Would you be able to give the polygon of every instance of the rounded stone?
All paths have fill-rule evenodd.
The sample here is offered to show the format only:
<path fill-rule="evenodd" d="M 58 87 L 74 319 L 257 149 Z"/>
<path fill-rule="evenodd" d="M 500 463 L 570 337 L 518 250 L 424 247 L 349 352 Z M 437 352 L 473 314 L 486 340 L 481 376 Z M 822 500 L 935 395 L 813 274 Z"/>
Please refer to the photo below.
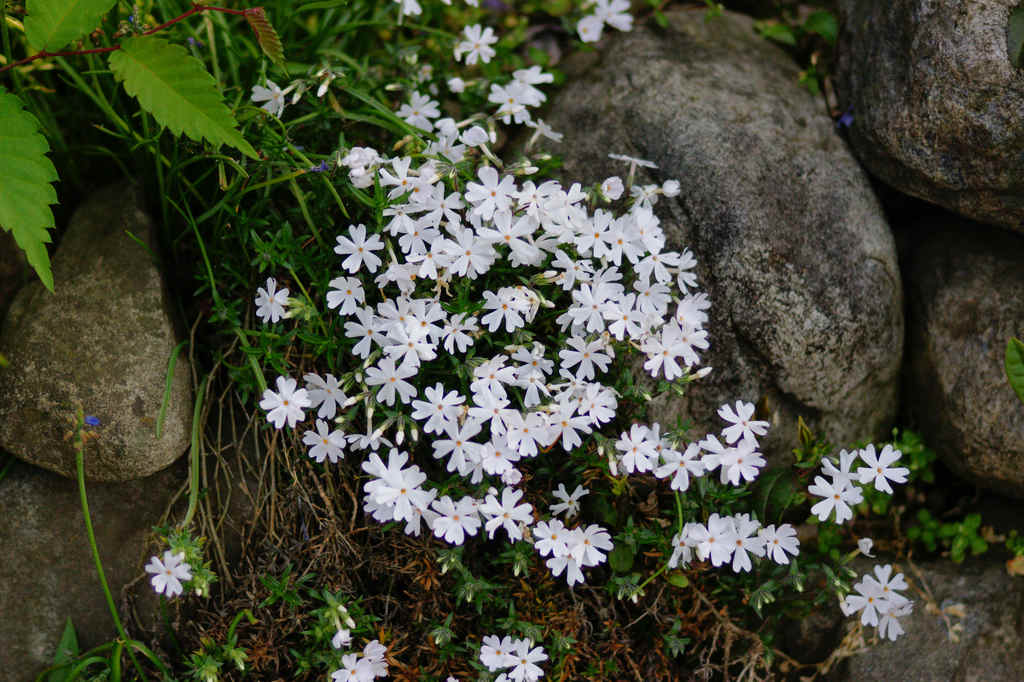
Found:
<path fill-rule="evenodd" d="M 658 169 L 637 169 L 638 184 L 678 178 L 683 190 L 676 199 L 661 198 L 655 206 L 671 249 L 691 248 L 698 261 L 699 287 L 710 295 L 709 349 L 701 359 L 715 368 L 709 376 L 688 388 L 684 398 L 657 399 L 648 412 L 673 428 L 677 417 L 692 420 L 697 428 L 717 431 L 724 425 L 715 413 L 720 404 L 739 399 L 759 403 L 758 418 L 769 419 L 773 427 L 762 443 L 767 453 L 787 453 L 795 444 L 798 415 L 837 444 L 886 436 L 897 411 L 898 376 L 903 346 L 902 290 L 892 235 L 867 179 L 818 101 L 798 83 L 799 69 L 786 53 L 754 33 L 751 19 L 728 12 L 707 22 L 703 11 L 668 12 L 668 29 L 638 28 L 630 33 L 611 35 L 594 63 L 558 94 L 545 118 L 556 131 L 563 132 L 564 182 L 596 183 L 611 175 L 628 176 L 629 164 L 608 159 L 610 151 L 654 161 Z"/>
<path fill-rule="evenodd" d="M 51 294 L 38 283 L 27 284 L 17 295 L 0 330 L 0 352 L 7 358 L 10 367 L 0 370 L 0 447 L 24 460 L 68 477 L 75 477 L 75 459 L 70 434 L 77 409 L 99 420 L 85 465 L 88 480 L 113 481 L 141 478 L 167 467 L 187 450 L 191 434 L 191 370 L 185 352 L 177 357 L 159 438 L 156 434 L 167 383 L 168 363 L 178 341 L 163 280 L 151 257 L 152 223 L 142 210 L 139 192 L 133 187 L 115 186 L 97 193 L 76 211 L 52 262 L 56 293 Z"/>
<path fill-rule="evenodd" d="M 907 416 L 951 469 L 980 486 L 1018 497 L 1024 496 L 1024 407 L 1009 384 L 1004 369 L 1005 347 L 1010 338 L 1024 333 L 1024 237 L 955 217 L 919 225 L 905 240 L 915 245 L 904 256 L 907 281 L 907 368 L 904 389 Z"/>
<path fill-rule="evenodd" d="M 837 86 L 843 108 L 851 107 L 854 118 L 848 136 L 857 155 L 869 171 L 894 188 L 982 222 L 1024 231 L 1024 69 L 1011 63 L 1007 46 L 1007 30 L 1010 13 L 1020 0 L 904 0 L 896 3 L 871 0 L 840 0 L 841 29 L 837 53 Z"/>

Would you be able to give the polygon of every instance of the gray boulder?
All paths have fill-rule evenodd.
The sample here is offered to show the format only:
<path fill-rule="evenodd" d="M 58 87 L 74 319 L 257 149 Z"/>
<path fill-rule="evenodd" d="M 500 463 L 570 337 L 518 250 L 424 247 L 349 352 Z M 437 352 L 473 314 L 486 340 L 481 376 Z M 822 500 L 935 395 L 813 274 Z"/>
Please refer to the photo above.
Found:
<path fill-rule="evenodd" d="M 610 151 L 654 161 L 658 170 L 638 169 L 638 183 L 679 179 L 683 192 L 675 199 L 661 199 L 655 207 L 672 248 L 691 247 L 699 263 L 700 285 L 712 301 L 709 324 L 711 348 L 701 358 L 715 370 L 680 399 L 662 400 L 651 406 L 652 417 L 674 424 L 677 415 L 693 419 L 698 429 L 720 429 L 723 424 L 714 413 L 720 404 L 737 399 L 759 402 L 758 416 L 774 424 L 764 444 L 766 452 L 787 452 L 795 443 L 798 414 L 838 443 L 884 436 L 895 416 L 903 337 L 902 291 L 892 235 L 865 175 L 838 135 L 819 101 L 798 84 L 798 68 L 782 50 L 756 35 L 750 19 L 730 12 L 708 22 L 701 10 L 668 12 L 668 30 L 644 28 L 611 36 L 595 64 L 559 93 L 545 119 L 563 134 L 564 181 L 598 182 L 611 175 L 627 176 L 628 165 L 607 158 Z"/>
<path fill-rule="evenodd" d="M 1011 65 L 1007 50 L 1008 15 L 1020 0 L 906 0 L 898 2 L 878 2 L 874 0 L 840 0 L 841 24 L 837 66 L 837 84 L 843 107 L 853 108 L 854 121 L 848 132 L 857 156 L 871 172 L 895 188 L 977 220 L 1020 230 L 1024 227 L 1024 69 Z"/>
<path fill-rule="evenodd" d="M 163 282 L 147 250 L 127 235 L 126 231 L 152 244 L 152 224 L 142 211 L 139 193 L 132 187 L 115 186 L 98 193 L 77 210 L 52 262 L 57 293 L 51 295 L 38 283 L 30 283 L 18 293 L 0 331 L 0 350 L 11 366 L 0 370 L 0 446 L 24 460 L 67 476 L 74 477 L 74 457 L 70 442 L 63 440 L 78 406 L 101 420 L 103 436 L 85 464 L 89 480 L 112 481 L 139 478 L 164 469 L 187 450 L 190 437 L 192 405 L 190 367 L 184 353 L 177 360 L 161 436 L 156 436 L 157 419 L 163 401 L 168 362 L 177 339 Z"/>
<path fill-rule="evenodd" d="M 0 659 L 10 664 L 0 667 L 0 682 L 28 682 L 52 662 L 67 617 L 72 619 L 83 651 L 113 639 L 117 634 L 96 572 L 85 529 L 76 482 L 19 461 L 0 482 L 0 546 L 6 548 L 0 570 L 0 640 L 3 644 Z M 158 521 L 188 474 L 185 460 L 146 479 L 117 483 L 88 484 L 87 489 L 91 517 L 104 569 L 115 603 L 121 605 L 123 589 L 141 575 L 152 528 Z M 86 454 L 87 458 L 97 442 L 90 441 Z M 146 581 L 138 588 L 153 592 Z"/>
<path fill-rule="evenodd" d="M 854 682 L 892 681 L 897 679 L 906 682 L 933 682 L 942 681 L 983 682 L 1024 679 L 1024 641 L 1020 636 L 1018 620 L 1024 600 L 1024 582 L 1008 575 L 1002 564 L 968 564 L 957 566 L 947 561 L 920 566 L 921 574 L 934 599 L 929 603 L 916 594 L 909 595 L 915 602 L 912 614 L 900 619 L 906 633 L 894 642 L 886 640 L 850 658 L 838 680 Z M 910 583 L 921 584 L 918 576 L 912 571 L 904 571 Z"/>
<path fill-rule="evenodd" d="M 956 218 L 920 226 L 907 240 L 918 245 L 906 254 L 907 308 L 907 369 L 903 396 L 910 421 L 919 425 L 925 439 L 953 470 L 985 487 L 1019 497 L 1024 495 L 1024 407 L 1008 384 L 1003 369 L 1005 347 L 1009 337 L 1024 334 L 1024 237 Z"/>

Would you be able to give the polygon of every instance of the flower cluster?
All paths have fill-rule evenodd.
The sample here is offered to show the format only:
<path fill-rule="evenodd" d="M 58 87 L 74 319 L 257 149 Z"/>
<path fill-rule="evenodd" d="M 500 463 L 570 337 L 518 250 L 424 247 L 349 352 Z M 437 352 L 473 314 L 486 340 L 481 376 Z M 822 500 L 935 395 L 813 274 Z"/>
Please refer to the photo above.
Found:
<path fill-rule="evenodd" d="M 902 573 L 892 575 L 893 567 L 889 565 L 874 567 L 874 576 L 867 574 L 853 587 L 857 594 L 849 594 L 841 603 L 841 609 L 845 615 L 850 616 L 860 611 L 862 625 L 876 626 L 880 635 L 894 641 L 905 632 L 898 619 L 910 614 L 914 603 L 898 591 L 908 589 L 908 585 Z"/>
<path fill-rule="evenodd" d="M 838 464 L 827 457 L 822 460 L 822 471 L 830 480 L 821 475 L 815 476 L 815 482 L 807 488 L 810 493 L 824 498 L 811 508 L 811 512 L 823 523 L 834 513 L 836 523 L 841 524 L 853 517 L 852 506 L 863 501 L 863 491 L 860 485 L 872 484 L 877 491 L 893 494 L 890 482 L 902 484 L 907 482 L 910 471 L 905 467 L 896 466 L 903 454 L 887 443 L 877 455 L 874 444 L 868 444 L 865 448 L 851 452 L 840 450 Z M 906 589 L 907 585 L 901 573 L 890 579 L 891 566 L 875 566 L 876 578 L 868 575 L 855 585 L 856 595 L 848 595 L 840 604 L 846 616 L 861 611 L 861 624 L 878 626 L 881 636 L 894 640 L 904 632 L 897 619 L 912 612 L 912 601 L 894 591 Z M 872 543 L 868 537 L 858 542 L 860 552 L 868 556 Z M 858 459 L 866 465 L 853 470 Z"/>
<path fill-rule="evenodd" d="M 799 555 L 799 545 L 795 529 L 789 524 L 763 526 L 747 514 L 722 517 L 712 512 L 706 524 L 690 522 L 673 538 L 673 552 L 668 563 L 669 567 L 685 566 L 692 560 L 695 552 L 699 560 L 704 561 L 709 559 L 714 567 L 730 563 L 734 572 L 750 571 L 753 567 L 750 555 L 767 558 L 779 564 L 789 564 L 788 555 Z"/>
<path fill-rule="evenodd" d="M 508 635 L 500 639 L 497 635 L 484 636 L 479 655 L 481 663 L 491 671 L 506 670 L 497 677 L 495 682 L 534 682 L 543 676 L 543 670 L 536 664 L 549 658 L 541 645 L 535 647 L 531 639 L 514 639 Z"/>
<path fill-rule="evenodd" d="M 259 402 L 274 428 L 293 428 L 317 411 L 302 439 L 315 462 L 335 464 L 349 453 L 362 450 L 363 510 L 380 523 L 401 523 L 408 534 L 420 536 L 424 528 L 446 544 L 459 545 L 478 535 L 531 544 L 556 578 L 564 574 L 569 587 L 584 582 L 583 568 L 599 566 L 613 548 L 610 531 L 593 523 L 565 524 L 580 513 L 581 485 L 572 494 L 560 483 L 547 518 L 535 508 L 544 493 L 519 487 L 530 478 L 530 461 L 548 452 L 604 452 L 604 434 L 621 415 L 613 376 L 627 355 L 640 353 L 644 370 L 655 379 L 692 383 L 711 372 L 700 360 L 710 344 L 707 324 L 711 302 L 698 287 L 695 256 L 686 247 L 671 248 L 654 208 L 660 196 L 678 196 L 679 181 L 639 185 L 633 182 L 637 167 L 657 169 L 649 160 L 609 154 L 629 166 L 625 181 L 614 175 L 593 188 L 528 177 L 537 171 L 528 161 L 505 167 L 492 153 L 497 123 L 528 125 L 552 141 L 562 137 L 532 114 L 547 98 L 538 87 L 554 79 L 536 65 L 493 80 L 454 77 L 446 81 L 452 94 L 475 87 L 489 110 L 458 121 L 444 116 L 437 85 L 409 87 L 394 114 L 419 133 L 387 151 L 353 145 L 333 157 L 364 204 L 380 198 L 374 217 L 344 228 L 336 237 L 337 270 L 320 296 L 337 321 L 348 364 L 327 374 L 306 373 L 302 389 L 295 378 L 280 376 Z M 678 494 L 688 490 L 692 479 L 716 473 L 721 484 L 740 487 L 755 480 L 765 464 L 758 442 L 770 425 L 754 418 L 754 404 L 737 400 L 718 409 L 726 428 L 687 443 L 655 423 L 626 425 L 607 454 L 611 475 L 654 475 Z M 694 558 L 738 572 L 752 572 L 754 558 L 785 565 L 801 551 L 791 524 L 764 526 L 749 514 L 711 515 L 703 522 L 681 520 L 667 567 L 687 566 Z M 811 510 L 821 519 L 847 520 L 862 495 L 854 480 L 891 492 L 888 481 L 905 482 L 907 469 L 890 467 L 899 457 L 888 445 L 877 458 L 870 445 L 862 451 L 840 454 L 838 466 L 827 458 L 810 492 L 825 498 Z M 480 660 L 502 680 L 537 680 L 546 654 L 529 640 L 485 638 Z M 492 28 L 470 24 L 453 44 L 453 59 L 469 67 L 490 62 L 501 48 Z M 596 0 L 593 12 L 576 25 L 582 41 L 598 41 L 605 26 L 628 31 L 633 25 L 626 0 Z M 267 325 L 289 318 L 289 291 L 270 278 L 256 297 L 256 315 Z M 333 679 L 374 679 L 382 659 L 350 653 Z M 280 116 L 285 91 L 269 92 L 268 110 Z M 401 14 L 420 14 L 417 0 L 398 0 Z M 334 647 L 348 646 L 351 632 L 339 624 Z M 428 473 L 442 468 L 453 476 L 443 482 L 431 480 Z M 893 619 L 908 605 L 888 597 Z M 852 471 L 858 457 L 868 466 Z M 886 621 L 885 634 L 899 629 Z"/>
<path fill-rule="evenodd" d="M 901 452 L 886 444 L 877 456 L 874 445 L 870 444 L 863 449 L 852 452 L 840 450 L 838 467 L 828 458 L 822 459 L 822 472 L 831 477 L 830 481 L 819 475 L 808 489 L 812 494 L 825 498 L 812 507 L 811 512 L 824 522 L 834 511 L 836 523 L 840 524 L 853 517 L 852 506 L 863 501 L 863 492 L 855 481 L 862 484 L 873 483 L 877 490 L 890 494 L 894 493 L 888 481 L 906 484 L 909 468 L 891 466 L 901 458 Z M 855 473 L 852 468 L 858 458 L 868 466 L 859 467 Z"/>
<path fill-rule="evenodd" d="M 345 654 L 342 658 L 342 667 L 331 673 L 331 682 L 370 682 L 378 677 L 386 677 L 388 673 L 388 665 L 384 658 L 387 648 L 375 639 L 368 643 L 360 653 L 356 652 Z"/>
<path fill-rule="evenodd" d="M 267 389 L 260 404 L 275 427 L 296 426 L 307 409 L 318 408 L 315 430 L 307 430 L 303 439 L 315 460 L 337 462 L 347 448 L 390 448 L 386 463 L 374 451 L 362 467 L 372 478 L 365 486 L 365 510 L 380 522 L 404 521 L 407 533 L 420 534 L 422 523 L 447 542 L 460 544 L 483 525 L 491 538 L 500 527 L 513 543 L 533 521 L 532 506 L 521 502 L 519 463 L 559 444 L 567 453 L 583 445 L 583 438 L 616 417 L 617 392 L 599 381 L 616 357 L 616 346 L 639 348 L 646 356 L 645 368 L 655 377 L 692 380 L 706 342 L 707 296 L 694 290 L 692 254 L 667 250 L 657 216 L 640 201 L 620 217 L 600 208 L 590 212 L 580 185 L 564 189 L 558 182 L 517 186 L 513 178 L 484 165 L 462 194 L 448 192 L 435 161 L 414 168 L 410 156 L 384 161 L 376 154 L 362 154 L 359 163 L 380 161 L 378 181 L 391 190 L 384 235 L 371 233 L 360 223 L 336 239 L 341 268 L 350 275 L 332 279 L 326 305 L 346 319 L 343 330 L 366 367 L 343 378 L 307 374 L 305 389 L 290 377 L 277 378 L 277 391 Z M 672 476 L 674 489 L 686 489 L 679 467 L 695 475 L 720 467 L 724 481 L 752 480 L 763 460 L 756 451 L 756 438 L 768 425 L 750 421 L 753 405 L 738 403 L 721 411 L 733 423 L 723 435 L 729 448 L 710 435 L 703 460 L 695 463 L 693 447 L 681 454 L 660 433 L 660 425 L 635 426 L 618 441 L 624 471 Z M 495 476 L 506 486 L 482 499 L 464 496 L 456 501 L 423 486 L 428 476 L 398 447 L 405 432 L 400 428 L 393 442 L 371 424 L 374 403 L 389 408 L 402 404 L 429 435 L 434 457 L 473 486 Z M 566 537 L 542 550 L 556 576 L 565 570 L 570 585 L 583 579 L 579 567 L 597 565 L 611 546 L 608 533 L 596 525 L 564 532 Z M 536 268 L 530 283 L 482 289 L 480 313 L 450 311 L 441 301 L 455 277 L 480 280 L 503 258 L 514 268 Z M 439 382 L 420 391 L 417 380 L 434 366 L 475 346 L 484 328 L 501 353 L 477 355 L 467 378 L 468 394 Z M 568 335 L 560 349 L 537 341 L 498 346 L 495 335 L 504 332 L 514 341 L 558 295 L 558 288 L 567 293 L 569 304 L 553 321 Z M 368 431 L 349 435 L 327 424 L 341 407 L 363 402 Z M 381 300 L 372 308 L 368 302 L 377 295 L 359 276 L 372 274 Z M 394 255 L 386 268 L 379 253 L 385 250 Z M 399 295 L 386 296 L 383 289 L 394 285 Z M 272 295 L 261 291 L 259 303 Z"/>
<path fill-rule="evenodd" d="M 558 518 L 539 522 L 532 528 L 534 549 L 542 556 L 550 556 L 545 563 L 556 578 L 564 572 L 567 583 L 570 587 L 585 580 L 580 568 L 596 566 L 605 561 L 607 552 L 613 548 L 610 535 L 600 526 L 595 524 L 569 529 Z"/>

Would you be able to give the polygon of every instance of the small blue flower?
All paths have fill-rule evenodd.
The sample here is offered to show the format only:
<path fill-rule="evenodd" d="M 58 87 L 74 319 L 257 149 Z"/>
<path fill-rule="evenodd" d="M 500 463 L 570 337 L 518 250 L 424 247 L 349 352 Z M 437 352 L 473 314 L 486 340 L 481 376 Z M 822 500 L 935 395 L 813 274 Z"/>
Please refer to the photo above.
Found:
<path fill-rule="evenodd" d="M 836 122 L 837 128 L 849 128 L 854 122 L 853 108 L 851 105 L 839 118 Z"/>
<path fill-rule="evenodd" d="M 186 39 L 190 45 L 194 47 L 200 48 L 200 49 L 204 47 L 204 44 L 200 41 L 191 36 Z"/>
<path fill-rule="evenodd" d="M 326 159 L 319 164 L 310 168 L 310 172 L 326 172 L 328 169 L 328 165 Z"/>
<path fill-rule="evenodd" d="M 88 426 L 93 427 L 97 427 L 102 423 L 98 417 L 92 415 L 88 415 L 84 417 L 84 423 Z"/>

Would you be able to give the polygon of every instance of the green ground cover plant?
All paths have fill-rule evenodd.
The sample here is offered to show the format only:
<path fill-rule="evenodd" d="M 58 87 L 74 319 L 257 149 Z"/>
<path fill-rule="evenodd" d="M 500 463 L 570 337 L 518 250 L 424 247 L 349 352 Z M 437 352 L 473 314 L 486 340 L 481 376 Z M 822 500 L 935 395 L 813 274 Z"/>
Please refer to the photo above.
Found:
<path fill-rule="evenodd" d="M 603 33 L 663 20 L 663 2 L 636 9 L 621 0 L 502 3 L 332 0 L 214 8 L 171 0 L 79 3 L 62 18 L 49 15 L 57 4 L 43 0 L 5 9 L 0 131 L 17 124 L 19 145 L 0 145 L 0 162 L 17 164 L 31 186 L 0 196 L 0 224 L 12 231 L 44 283 L 53 288 L 46 257 L 57 176 L 74 180 L 112 161 L 124 177 L 144 182 L 162 219 L 160 264 L 182 302 L 197 393 L 187 513 L 155 531 L 161 547 L 145 568 L 164 610 L 164 628 L 145 643 L 119 623 L 115 643 L 80 653 L 69 627 L 46 679 L 431 679 L 490 680 L 678 678 L 682 670 L 750 680 L 777 670 L 810 677 L 830 670 L 842 655 L 805 662 L 784 651 L 783 624 L 836 605 L 880 637 L 897 638 L 911 606 L 902 572 L 886 563 L 859 577 L 849 561 L 886 545 L 892 531 L 875 522 L 905 500 L 897 485 L 927 483 L 931 461 L 912 433 L 838 450 L 802 424 L 792 464 L 768 468 L 757 444 L 769 426 L 754 413 L 758 396 L 740 396 L 720 408 L 721 432 L 696 434 L 682 414 L 674 425 L 651 423 L 645 409 L 654 396 L 700 390 L 708 306 L 688 248 L 666 244 L 655 206 L 683 190 L 674 178 L 640 184 L 635 170 L 653 163 L 612 153 L 623 171 L 590 188 L 558 177 L 560 135 L 540 119 L 540 107 L 563 79 L 556 62 L 565 50 L 592 50 Z M 239 557 L 229 561 L 222 539 L 230 492 L 242 485 L 251 507 Z M 97 425 L 83 412 L 71 431 L 84 458 Z M 972 519 L 950 538 L 975 548 Z M 800 30 L 826 36 L 822 20 Z M 67 129 L 71 111 L 90 123 Z M 722 8 L 708 2 L 708 21 Z"/>

